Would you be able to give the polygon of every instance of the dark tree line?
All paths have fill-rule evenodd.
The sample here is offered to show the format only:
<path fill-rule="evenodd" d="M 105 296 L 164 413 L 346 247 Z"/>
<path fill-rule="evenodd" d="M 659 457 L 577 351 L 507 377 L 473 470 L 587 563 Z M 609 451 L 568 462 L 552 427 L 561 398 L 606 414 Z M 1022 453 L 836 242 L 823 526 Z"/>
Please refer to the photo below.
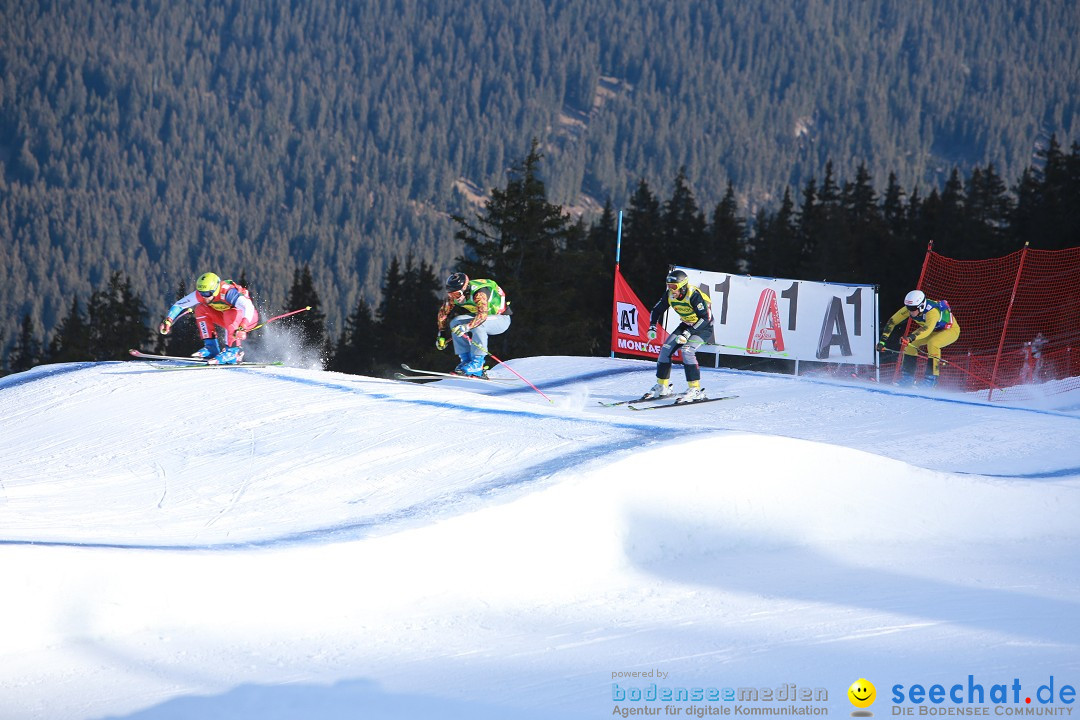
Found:
<path fill-rule="evenodd" d="M 886 309 L 915 285 L 929 239 L 940 253 L 959 259 L 993 258 L 1015 251 L 1025 243 L 1040 250 L 1074 247 L 1080 239 L 1080 143 L 1065 154 L 1054 138 L 1010 190 L 993 167 L 976 167 L 966 179 L 955 170 L 941 189 L 905 191 L 893 174 L 880 195 L 861 165 L 852 180 L 836 178 L 830 162 L 821 181 L 811 178 L 796 194 L 787 188 L 778 210 L 758 210 L 751 219 L 739 216 L 735 189 L 730 183 L 721 201 L 709 213 L 699 207 L 683 171 L 675 177 L 669 199 L 660 199 L 642 178 L 624 214 L 621 267 L 626 278 L 647 304 L 660 295 L 669 264 L 763 276 L 879 284 Z M 453 216 L 464 251 L 456 265 L 472 277 L 492 277 L 506 290 L 514 313 L 510 331 L 492 340 L 492 352 L 504 359 L 526 355 L 605 355 L 608 351 L 617 215 L 610 202 L 591 223 L 550 202 L 541 170 L 544 158 L 535 140 L 528 154 L 508 171 L 506 185 L 492 190 L 490 199 L 474 217 Z M 312 308 L 280 322 L 295 329 L 302 345 L 320 352 L 330 370 L 383 375 L 403 362 L 424 367 L 443 367 L 452 361 L 435 351 L 435 315 L 442 296 L 442 281 L 430 264 L 410 256 L 392 261 L 381 285 L 381 303 L 373 309 L 361 295 L 337 334 L 330 330 L 310 267 L 296 268 L 284 308 Z M 128 349 L 152 342 L 166 354 L 188 354 L 193 341 L 178 332 L 165 339 L 153 332 L 159 318 L 132 289 L 130 279 L 114 272 L 105 287 L 92 293 L 85 304 L 76 296 L 46 342 L 25 314 L 4 358 L 6 370 L 21 371 L 40 363 L 126 359 Z M 179 283 L 176 298 L 186 293 L 186 283 Z"/>
<path fill-rule="evenodd" d="M 634 194 L 646 209 L 639 178 L 666 183 L 683 169 L 683 186 L 711 209 L 730 187 L 738 208 L 776 208 L 785 183 L 800 190 L 813 175 L 826 204 L 830 189 L 821 173 L 829 157 L 837 159 L 834 178 L 853 177 L 860 160 L 879 184 L 891 169 L 906 188 L 941 186 L 955 165 L 966 177 L 977 163 L 1015 179 L 1050 133 L 1075 139 L 1079 106 L 1075 51 L 1080 19 L 1073 2 L 993 0 L 976 3 L 880 0 L 846 3 L 738 2 L 672 3 L 617 0 L 439 3 L 392 0 L 273 2 L 67 0 L 60 2 L 7 2 L 0 9 L 0 266 L 11 272 L 0 290 L 0 331 L 14 340 L 27 313 L 38 331 L 55 327 L 78 295 L 81 305 L 119 269 L 144 298 L 163 298 L 207 267 L 260 269 L 251 279 L 269 306 L 284 306 L 295 266 L 309 265 L 335 338 L 361 294 L 375 307 L 392 258 L 429 263 L 443 273 L 460 251 L 449 215 L 475 212 L 468 189 L 501 186 L 506 168 L 528 152 L 528 140 L 540 137 L 548 198 L 578 215 L 581 208 L 628 207 Z M 671 215 L 679 233 L 700 231 L 699 217 Z M 707 211 L 704 218 L 720 238 L 732 232 Z M 662 189 L 676 211 L 690 199 Z M 794 213 L 803 198 L 793 189 Z"/>

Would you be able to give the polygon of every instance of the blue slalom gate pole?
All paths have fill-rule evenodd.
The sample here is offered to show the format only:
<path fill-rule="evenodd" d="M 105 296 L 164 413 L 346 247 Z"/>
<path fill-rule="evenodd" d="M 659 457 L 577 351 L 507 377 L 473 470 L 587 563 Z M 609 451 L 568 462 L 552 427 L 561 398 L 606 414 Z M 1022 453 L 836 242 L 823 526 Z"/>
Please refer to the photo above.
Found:
<path fill-rule="evenodd" d="M 621 250 L 621 239 L 622 231 L 623 211 L 620 210 L 618 215 L 617 232 L 616 255 L 616 266 L 618 266 L 620 262 Z"/>
<path fill-rule="evenodd" d="M 616 248 L 615 269 L 617 274 L 619 270 L 621 251 L 621 241 L 622 229 L 623 211 L 620 210 L 618 215 Z M 613 304 L 615 301 L 615 293 L 616 289 L 613 284 Z M 614 358 L 616 353 L 612 349 L 610 357 Z"/>

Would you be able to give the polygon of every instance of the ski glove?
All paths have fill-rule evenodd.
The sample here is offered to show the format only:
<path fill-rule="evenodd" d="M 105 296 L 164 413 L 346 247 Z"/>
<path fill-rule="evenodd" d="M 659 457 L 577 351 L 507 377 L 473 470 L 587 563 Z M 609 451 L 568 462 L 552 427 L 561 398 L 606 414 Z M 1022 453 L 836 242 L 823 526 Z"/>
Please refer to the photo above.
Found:
<path fill-rule="evenodd" d="M 159 333 L 162 335 L 168 335 L 171 329 L 172 321 L 170 318 L 166 317 L 163 321 L 159 326 Z"/>
<path fill-rule="evenodd" d="M 905 344 L 909 344 L 914 342 L 917 336 L 917 333 L 911 333 L 903 340 L 905 340 Z"/>
<path fill-rule="evenodd" d="M 435 344 L 437 350 L 443 350 L 447 347 L 448 343 L 448 339 L 440 335 L 438 335 Z"/>
<path fill-rule="evenodd" d="M 657 336 L 656 325 L 650 325 L 647 333 L 647 337 L 651 340 L 655 340 Z"/>
<path fill-rule="evenodd" d="M 462 324 L 455 326 L 452 330 L 453 334 L 459 337 L 463 336 L 467 334 L 471 328 L 466 324 Z"/>
<path fill-rule="evenodd" d="M 246 329 L 241 326 L 234 331 L 233 336 L 239 343 L 246 339 L 248 332 Z"/>
<path fill-rule="evenodd" d="M 686 343 L 689 339 L 691 334 L 689 330 L 685 330 L 675 336 L 675 340 L 676 344 L 681 345 Z"/>

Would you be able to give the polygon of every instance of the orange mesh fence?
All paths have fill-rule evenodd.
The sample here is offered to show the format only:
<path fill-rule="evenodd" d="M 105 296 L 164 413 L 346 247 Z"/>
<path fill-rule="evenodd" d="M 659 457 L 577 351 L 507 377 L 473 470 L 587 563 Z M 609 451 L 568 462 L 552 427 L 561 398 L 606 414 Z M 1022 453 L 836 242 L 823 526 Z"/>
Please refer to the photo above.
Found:
<path fill-rule="evenodd" d="M 933 300 L 947 300 L 961 329 L 959 340 L 943 350 L 940 384 L 969 391 L 989 390 L 989 396 L 1004 399 L 1022 399 L 1080 388 L 1080 247 L 1054 251 L 1025 248 L 1007 256 L 983 260 L 954 260 L 928 249 L 924 272 L 918 286 Z"/>

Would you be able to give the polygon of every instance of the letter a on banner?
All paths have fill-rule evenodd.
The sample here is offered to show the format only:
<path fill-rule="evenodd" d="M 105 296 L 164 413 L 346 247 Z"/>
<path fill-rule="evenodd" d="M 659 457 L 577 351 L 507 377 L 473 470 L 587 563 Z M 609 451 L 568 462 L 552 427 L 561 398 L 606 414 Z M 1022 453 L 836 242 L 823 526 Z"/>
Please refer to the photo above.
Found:
<path fill-rule="evenodd" d="M 758 353 L 764 350 L 762 346 L 764 342 L 771 342 L 774 350 L 779 352 L 785 349 L 775 290 L 767 288 L 761 292 L 746 347 L 749 353 Z"/>
<path fill-rule="evenodd" d="M 823 321 L 815 357 L 819 360 L 827 360 L 830 356 L 830 350 L 833 345 L 838 345 L 842 356 L 849 357 L 853 354 L 848 336 L 842 303 L 840 297 L 833 297 Z"/>

